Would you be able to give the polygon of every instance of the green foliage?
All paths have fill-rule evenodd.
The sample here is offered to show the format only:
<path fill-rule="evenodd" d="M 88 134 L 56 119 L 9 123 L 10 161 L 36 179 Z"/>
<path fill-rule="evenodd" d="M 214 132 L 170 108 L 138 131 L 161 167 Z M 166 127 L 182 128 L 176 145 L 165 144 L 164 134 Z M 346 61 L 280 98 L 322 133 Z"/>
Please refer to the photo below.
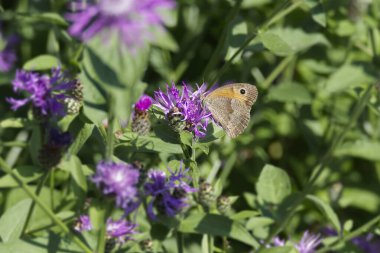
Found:
<path fill-rule="evenodd" d="M 123 209 L 116 208 L 114 196 L 104 195 L 91 179 L 99 160 L 122 161 L 139 167 L 139 194 L 145 194 L 144 183 L 149 169 L 161 169 L 169 177 L 170 172 L 184 168 L 189 176 L 186 181 L 199 192 L 190 194 L 186 209 L 173 217 L 164 216 L 157 207 L 158 200 L 153 201 L 158 220 L 149 219 L 146 212 L 154 196 L 144 197 L 139 207 L 125 218 L 138 225 L 132 239 L 111 252 L 148 252 L 146 242 L 156 252 L 233 252 L 296 253 L 295 245 L 306 230 L 322 236 L 323 242 L 319 247 L 321 252 L 362 252 L 352 239 L 372 233 L 376 234 L 379 241 L 380 207 L 379 185 L 380 179 L 380 98 L 379 94 L 380 34 L 379 28 L 380 8 L 378 1 L 353 0 L 335 1 L 309 0 L 276 1 L 264 0 L 178 0 L 175 9 L 162 12 L 165 29 L 149 29 L 150 41 L 142 41 L 135 49 L 124 45 L 116 34 L 96 36 L 84 43 L 71 36 L 68 30 L 71 24 L 66 19 L 68 1 L 0 1 L 0 58 L 9 35 L 18 34 L 20 41 L 14 50 L 18 58 L 14 69 L 0 74 L 1 95 L 0 112 L 0 252 L 104 252 L 106 220 L 109 216 L 118 219 L 124 215 Z M 164 114 L 155 106 L 147 112 L 152 127 L 148 135 L 140 135 L 131 131 L 131 121 L 135 113 L 134 104 L 143 93 L 154 97 L 154 92 L 172 82 L 180 85 L 183 80 L 191 86 L 205 82 L 210 86 L 233 82 L 255 83 L 259 92 L 247 130 L 235 139 L 230 139 L 216 122 L 210 122 L 205 138 L 196 138 L 188 131 L 175 132 L 169 126 Z M 27 92 L 14 92 L 11 84 L 17 68 L 48 74 L 52 67 L 59 67 L 72 73 L 83 85 L 83 105 L 78 114 L 41 120 L 29 106 L 13 112 L 5 98 L 26 98 Z M 47 143 L 46 123 L 71 133 L 72 143 L 62 151 L 61 163 L 47 171 L 40 166 L 41 147 Z M 94 229 L 81 233 L 74 232 L 77 217 L 83 214 L 89 215 Z M 200 199 L 200 188 L 206 181 L 211 204 L 205 206 Z M 222 196 L 229 200 L 229 212 L 218 211 L 217 199 Z M 274 247 L 275 236 L 288 241 L 284 247 Z M 323 235 L 325 228 L 333 228 L 339 236 Z"/>

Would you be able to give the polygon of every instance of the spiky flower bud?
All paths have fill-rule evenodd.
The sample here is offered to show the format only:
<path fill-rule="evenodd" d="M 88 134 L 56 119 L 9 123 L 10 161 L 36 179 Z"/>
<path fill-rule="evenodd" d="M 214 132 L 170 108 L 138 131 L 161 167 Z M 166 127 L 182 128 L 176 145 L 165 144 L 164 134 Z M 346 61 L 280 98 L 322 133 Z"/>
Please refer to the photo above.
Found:
<path fill-rule="evenodd" d="M 66 105 L 66 110 L 67 114 L 73 115 L 79 113 L 80 109 L 82 105 L 82 104 L 79 100 L 72 98 L 65 98 L 64 101 L 65 107 Z"/>
<path fill-rule="evenodd" d="M 141 249 L 145 252 L 152 252 L 153 250 L 153 241 L 150 239 L 145 239 L 147 240 L 143 240 L 140 244 Z"/>
<path fill-rule="evenodd" d="M 69 132 L 61 133 L 56 129 L 52 128 L 54 129 L 50 129 L 47 142 L 42 146 L 39 152 L 38 158 L 39 162 L 43 168 L 49 169 L 54 167 L 59 164 L 62 157 L 63 153 L 67 147 L 71 142 L 71 137 Z"/>
<path fill-rule="evenodd" d="M 71 91 L 71 96 L 80 102 L 84 101 L 83 100 L 83 86 L 78 79 L 77 81 L 76 79 L 75 85 L 74 83 L 74 87 Z"/>
<path fill-rule="evenodd" d="M 137 102 L 135 105 L 133 118 L 132 123 L 132 131 L 137 133 L 140 135 L 146 135 L 150 132 L 151 124 L 148 111 L 152 104 L 152 98 L 146 95 L 143 95 Z"/>
<path fill-rule="evenodd" d="M 201 184 L 199 190 L 199 201 L 203 206 L 208 208 L 212 206 L 213 205 L 215 201 L 215 197 L 214 190 L 211 184 L 206 182 L 205 182 Z"/>
<path fill-rule="evenodd" d="M 107 238 L 106 241 L 106 243 L 104 251 L 106 253 L 111 253 L 114 248 L 116 247 L 117 241 L 115 238 Z"/>
<path fill-rule="evenodd" d="M 183 115 L 179 113 L 179 109 L 176 107 L 175 107 L 171 109 L 167 115 L 167 117 L 169 125 L 174 131 L 179 132 L 180 132 L 186 129 L 186 121 L 184 121 L 184 115 Z"/>
<path fill-rule="evenodd" d="M 231 207 L 231 203 L 230 199 L 226 196 L 222 196 L 224 195 L 217 197 L 217 210 L 222 214 L 226 214 L 230 211 Z"/>

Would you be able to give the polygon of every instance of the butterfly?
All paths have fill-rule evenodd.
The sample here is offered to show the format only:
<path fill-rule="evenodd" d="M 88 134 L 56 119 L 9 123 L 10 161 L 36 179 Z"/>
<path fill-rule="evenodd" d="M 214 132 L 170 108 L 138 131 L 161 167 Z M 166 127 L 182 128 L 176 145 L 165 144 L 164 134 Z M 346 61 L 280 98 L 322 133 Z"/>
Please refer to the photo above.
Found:
<path fill-rule="evenodd" d="M 250 118 L 250 112 L 251 108 L 256 101 L 258 96 L 258 91 L 256 86 L 246 83 L 234 83 L 220 87 L 212 91 L 203 98 L 204 103 L 211 113 L 216 122 L 224 129 L 229 137 L 234 138 L 243 132 L 248 125 Z"/>

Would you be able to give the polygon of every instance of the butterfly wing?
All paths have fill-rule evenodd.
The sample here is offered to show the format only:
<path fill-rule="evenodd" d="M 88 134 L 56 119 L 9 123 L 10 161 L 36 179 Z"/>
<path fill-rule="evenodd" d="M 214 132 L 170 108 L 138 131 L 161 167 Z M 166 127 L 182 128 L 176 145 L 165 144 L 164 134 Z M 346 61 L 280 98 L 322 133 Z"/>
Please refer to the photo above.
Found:
<path fill-rule="evenodd" d="M 257 98 L 258 93 L 256 87 L 253 85 L 242 83 L 237 83 L 224 86 L 217 89 L 208 94 L 204 100 L 207 107 L 210 111 L 213 117 L 223 128 L 232 139 L 242 133 L 248 125 L 250 117 L 250 111 Z"/>

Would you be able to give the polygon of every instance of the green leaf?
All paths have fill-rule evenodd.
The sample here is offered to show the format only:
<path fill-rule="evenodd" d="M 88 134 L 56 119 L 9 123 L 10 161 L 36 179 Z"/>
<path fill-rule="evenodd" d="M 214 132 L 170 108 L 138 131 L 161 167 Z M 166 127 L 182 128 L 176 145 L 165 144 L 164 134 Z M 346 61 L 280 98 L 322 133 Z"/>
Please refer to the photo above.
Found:
<path fill-rule="evenodd" d="M 69 130 L 69 131 L 73 136 L 74 141 L 70 146 L 68 153 L 71 155 L 73 155 L 77 154 L 91 135 L 93 131 L 94 127 L 94 124 L 87 122 L 86 122 L 79 116 L 74 119 L 70 125 Z"/>
<path fill-rule="evenodd" d="M 326 27 L 326 13 L 322 2 L 320 1 L 322 0 L 304 0 L 309 7 L 311 12 L 312 17 L 314 21 L 323 27 Z"/>
<path fill-rule="evenodd" d="M 46 12 L 44 13 L 31 15 L 29 18 L 33 20 L 40 21 L 44 21 L 49 23 L 63 26 L 67 26 L 68 24 L 64 18 L 57 13 L 53 12 Z"/>
<path fill-rule="evenodd" d="M 23 69 L 32 71 L 45 70 L 49 70 L 54 67 L 58 67 L 60 64 L 60 63 L 59 59 L 54 56 L 50 55 L 40 55 L 36 57 L 29 60 L 23 65 Z"/>
<path fill-rule="evenodd" d="M 339 206 L 343 208 L 352 207 L 353 207 L 369 212 L 374 213 L 378 212 L 378 210 L 380 206 L 380 198 L 379 194 L 368 190 L 359 188 L 345 187 L 339 200 Z"/>
<path fill-rule="evenodd" d="M 274 220 L 268 217 L 251 217 L 253 218 L 249 219 L 246 225 L 246 227 L 248 230 L 252 230 L 254 236 L 258 238 L 264 239 L 268 237 L 269 236 L 270 226 L 271 225 L 275 222 Z"/>
<path fill-rule="evenodd" d="M 28 183 L 33 181 L 41 177 L 43 173 L 43 172 L 40 168 L 36 166 L 32 166 L 24 165 L 25 166 L 20 166 L 13 169 L 13 173 L 23 180 L 23 182 Z M 19 185 L 14 179 L 11 175 L 7 174 L 0 178 L 0 188 L 18 187 Z"/>
<path fill-rule="evenodd" d="M 266 32 L 262 34 L 261 33 L 260 38 L 262 42 L 265 47 L 266 48 L 273 53 L 279 56 L 287 56 L 293 54 L 294 52 L 289 44 L 285 41 L 278 35 L 274 33 L 270 32 Z"/>
<path fill-rule="evenodd" d="M 19 202 L 4 212 L 0 219 L 0 236 L 3 242 L 11 241 L 17 239 L 21 236 L 24 225 L 26 221 L 28 212 L 32 201 L 31 199 L 26 199 Z"/>
<path fill-rule="evenodd" d="M 246 21 L 241 17 L 238 17 L 233 20 L 229 26 L 229 31 L 227 37 L 227 44 L 228 46 L 227 51 L 225 57 L 226 60 L 230 59 L 239 49 L 246 39 L 248 31 L 248 26 Z M 236 57 L 233 62 L 238 62 L 241 58 L 242 57 Z"/>
<path fill-rule="evenodd" d="M 362 141 L 351 142 L 345 143 L 337 148 L 334 153 L 334 155 L 339 156 L 351 156 L 368 160 L 373 161 L 380 161 L 380 142 L 373 141 L 367 140 L 360 140 Z"/>
<path fill-rule="evenodd" d="M 337 215 L 331 207 L 331 206 L 326 203 L 315 196 L 311 195 L 307 195 L 307 199 L 311 200 L 321 211 L 327 219 L 329 219 L 336 230 L 336 231 L 340 232 L 341 230 L 341 225 Z"/>
<path fill-rule="evenodd" d="M 324 88 L 319 90 L 321 94 L 327 96 L 349 89 L 359 86 L 365 83 L 371 82 L 373 79 L 365 71 L 362 67 L 353 65 L 343 65 L 328 78 Z"/>
<path fill-rule="evenodd" d="M 260 213 L 258 211 L 244 210 L 245 211 L 241 211 L 230 216 L 231 219 L 236 220 L 241 220 L 254 217 L 259 215 Z"/>
<path fill-rule="evenodd" d="M 149 48 L 145 46 L 141 46 L 133 52 L 129 52 L 127 48 L 122 43 L 118 38 L 117 33 L 107 39 L 107 43 L 104 43 L 104 39 L 99 36 L 95 37 L 90 41 L 84 51 L 83 56 L 82 72 L 84 73 L 81 77 L 86 82 L 84 86 L 94 86 L 90 89 L 95 90 L 92 95 L 99 95 L 103 98 L 99 101 L 93 98 L 88 102 L 89 96 L 85 97 L 85 107 L 91 106 L 94 109 L 103 109 L 105 108 L 96 108 L 96 105 L 100 104 L 104 105 L 105 100 L 113 99 L 116 118 L 123 119 L 128 119 L 131 111 L 132 105 L 138 98 L 141 94 L 145 86 L 141 86 L 141 78 L 144 73 L 148 63 L 148 56 Z M 92 120 L 93 116 L 85 114 Z"/>
<path fill-rule="evenodd" d="M 293 83 L 282 83 L 270 89 L 268 94 L 267 96 L 269 100 L 271 100 L 283 102 L 292 102 L 300 104 L 310 104 L 312 100 L 311 96 L 308 90 L 303 86 L 299 84 Z"/>
<path fill-rule="evenodd" d="M 212 214 L 193 214 L 183 220 L 180 224 L 178 230 L 185 233 L 189 233 L 208 234 L 216 236 L 226 236 L 239 241 L 256 248 L 260 245 L 241 224 L 234 221 L 224 216 Z"/>
<path fill-rule="evenodd" d="M 298 251 L 292 247 L 290 246 L 286 246 L 284 247 L 280 247 L 266 248 L 261 251 L 263 253 L 298 253 Z"/>
<path fill-rule="evenodd" d="M 22 128 L 26 126 L 27 126 L 28 120 L 23 118 L 7 118 L 9 119 L 5 119 L 1 121 L 0 122 L 0 128 Z"/>
<path fill-rule="evenodd" d="M 256 188 L 258 195 L 263 201 L 274 204 L 280 204 L 285 197 L 291 193 L 291 185 L 289 177 L 285 171 L 277 167 L 266 164 L 263 169 L 256 184 Z"/>
<path fill-rule="evenodd" d="M 84 200 L 84 195 L 87 190 L 87 181 L 85 175 L 83 171 L 81 162 L 78 157 L 74 156 L 71 156 L 69 160 L 65 160 L 61 162 L 58 166 L 60 168 L 70 173 L 75 183 L 74 190 L 76 194 L 77 197 L 81 199 L 82 197 Z"/>
<path fill-rule="evenodd" d="M 154 45 L 163 49 L 169 50 L 175 52 L 177 52 L 179 48 L 179 47 L 173 36 L 167 31 L 162 29 L 156 29 L 153 33 L 154 38 L 156 38 L 152 41 L 152 45 Z"/>
<path fill-rule="evenodd" d="M 125 133 L 121 138 L 121 143 L 116 145 L 116 152 L 155 152 L 161 152 L 173 154 L 182 154 L 182 149 L 180 144 L 176 144 L 168 142 L 154 136 L 140 136 L 136 134 L 132 133 Z"/>
<path fill-rule="evenodd" d="M 270 51 L 279 56 L 286 56 L 290 55 L 306 50 L 311 47 L 318 44 L 327 46 L 330 45 L 327 39 L 322 34 L 316 33 L 305 33 L 302 29 L 285 28 L 281 29 L 277 28 L 278 29 L 273 29 L 259 35 L 259 37 L 266 48 Z"/>

